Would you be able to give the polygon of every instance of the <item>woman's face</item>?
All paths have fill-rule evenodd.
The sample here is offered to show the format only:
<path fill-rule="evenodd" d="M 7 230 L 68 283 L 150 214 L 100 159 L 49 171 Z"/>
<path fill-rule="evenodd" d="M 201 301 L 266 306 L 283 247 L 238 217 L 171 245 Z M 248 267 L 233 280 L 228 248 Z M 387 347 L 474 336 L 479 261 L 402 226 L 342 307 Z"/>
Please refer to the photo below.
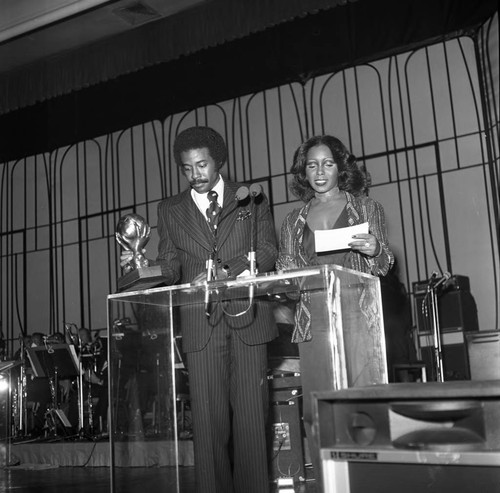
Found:
<path fill-rule="evenodd" d="M 318 193 L 326 193 L 338 186 L 338 170 L 337 165 L 334 161 L 331 150 L 325 145 L 321 144 L 313 147 L 308 151 L 306 158 L 305 174 L 308 181 L 313 190 Z"/>

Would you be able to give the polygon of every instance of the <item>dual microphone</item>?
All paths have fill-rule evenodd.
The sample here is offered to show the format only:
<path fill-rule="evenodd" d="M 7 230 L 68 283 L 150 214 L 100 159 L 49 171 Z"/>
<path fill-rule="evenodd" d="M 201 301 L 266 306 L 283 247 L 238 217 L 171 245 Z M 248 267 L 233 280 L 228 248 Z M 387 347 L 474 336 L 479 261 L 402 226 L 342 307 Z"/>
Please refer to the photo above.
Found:
<path fill-rule="evenodd" d="M 250 275 L 254 275 L 257 273 L 256 264 L 256 253 L 255 249 L 256 241 L 256 232 L 255 223 L 256 219 L 255 208 L 255 198 L 262 194 L 262 185 L 254 183 L 249 186 L 250 187 L 244 186 L 239 187 L 235 195 L 235 200 L 240 202 L 250 197 L 251 202 L 250 207 L 251 232 L 250 239 L 250 250 L 248 254 Z M 207 262 L 207 283 L 213 280 L 214 260 L 215 246 L 214 249 L 211 253 Z M 210 317 L 209 301 L 209 290 L 207 285 L 205 295 L 205 313 L 207 317 Z M 254 287 L 253 284 L 249 286 L 249 299 L 250 307 L 253 303 L 254 293 Z"/>
<path fill-rule="evenodd" d="M 236 195 L 236 201 L 244 201 L 249 195 L 253 199 L 258 196 L 262 193 L 262 185 L 254 183 L 249 186 L 251 187 L 242 186 L 237 190 Z"/>
<path fill-rule="evenodd" d="M 252 183 L 249 187 L 244 186 L 240 187 L 236 193 L 236 199 L 239 201 L 245 200 L 249 195 L 251 199 L 251 225 L 250 248 L 249 255 L 248 253 L 250 275 L 256 275 L 256 259 L 255 246 L 256 242 L 255 233 L 255 223 L 256 219 L 255 208 L 255 198 L 259 196 L 262 192 L 262 186 L 256 183 Z"/>
<path fill-rule="evenodd" d="M 435 289 L 447 282 L 451 277 L 451 274 L 448 272 L 444 272 L 442 276 L 440 278 L 438 272 L 434 271 L 431 276 L 428 283 L 429 288 Z"/>
<path fill-rule="evenodd" d="M 251 222 L 250 250 L 248 254 L 249 266 L 249 273 L 253 276 L 257 274 L 256 261 L 256 223 L 255 200 L 262 192 L 262 188 L 260 184 L 252 183 L 248 189 L 248 194 L 251 198 L 251 206 L 250 210 L 251 214 L 250 218 Z M 249 310 L 253 304 L 255 287 L 252 282 L 249 286 Z M 239 191 L 243 188 L 246 195 L 247 187 L 240 187 Z"/>

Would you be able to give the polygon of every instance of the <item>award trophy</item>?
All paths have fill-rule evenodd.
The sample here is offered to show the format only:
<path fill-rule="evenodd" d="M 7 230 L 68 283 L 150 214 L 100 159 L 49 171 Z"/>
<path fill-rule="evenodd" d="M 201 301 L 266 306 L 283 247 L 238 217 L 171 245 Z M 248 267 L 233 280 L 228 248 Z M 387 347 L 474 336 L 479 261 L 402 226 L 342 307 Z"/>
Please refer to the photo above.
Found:
<path fill-rule="evenodd" d="M 144 247 L 149 242 L 151 232 L 150 227 L 146 222 L 144 218 L 138 214 L 130 213 L 120 218 L 116 230 L 115 236 L 118 243 L 127 251 L 131 251 L 133 255 L 130 261 L 123 268 L 125 274 L 118 279 L 118 291 L 138 290 L 156 286 L 162 283 L 164 279 L 162 275 L 160 266 L 149 266 L 149 262 L 144 255 Z"/>

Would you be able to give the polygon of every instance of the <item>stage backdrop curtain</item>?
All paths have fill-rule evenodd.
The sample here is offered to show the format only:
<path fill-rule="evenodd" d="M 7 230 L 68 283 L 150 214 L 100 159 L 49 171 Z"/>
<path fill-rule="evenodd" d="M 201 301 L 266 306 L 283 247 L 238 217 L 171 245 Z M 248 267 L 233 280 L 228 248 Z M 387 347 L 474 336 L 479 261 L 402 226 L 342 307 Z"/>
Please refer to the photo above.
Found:
<path fill-rule="evenodd" d="M 0 75 L 0 114 L 4 113 L 77 90 L 161 63 L 165 62 L 234 40 L 296 18 L 357 0 L 211 0 L 196 8 L 146 24 L 135 29 L 80 49 L 61 54 L 9 73 Z"/>

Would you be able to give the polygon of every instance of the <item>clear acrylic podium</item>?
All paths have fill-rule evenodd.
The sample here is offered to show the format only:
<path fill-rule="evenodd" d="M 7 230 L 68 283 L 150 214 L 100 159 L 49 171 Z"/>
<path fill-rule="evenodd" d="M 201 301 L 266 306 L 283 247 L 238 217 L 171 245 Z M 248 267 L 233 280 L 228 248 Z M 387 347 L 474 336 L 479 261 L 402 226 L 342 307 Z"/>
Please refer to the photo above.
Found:
<path fill-rule="evenodd" d="M 108 295 L 109 411 L 111 491 L 115 491 L 114 467 L 128 467 L 136 465 L 169 467 L 168 475 L 172 478 L 167 491 L 182 491 L 179 476 L 179 467 L 186 463 L 185 430 L 186 408 L 181 396 L 185 394 L 185 371 L 181 355 L 182 311 L 196 305 L 204 305 L 207 301 L 230 305 L 232 301 L 247 302 L 252 290 L 254 303 L 272 304 L 277 315 L 283 306 L 292 307 L 301 299 L 306 299 L 311 312 L 312 335 L 325 341 L 317 360 L 321 361 L 322 375 L 318 377 L 319 390 L 332 390 L 387 382 L 387 368 L 379 278 L 336 266 L 325 265 L 311 268 L 262 274 L 194 285 L 188 284 Z"/>

